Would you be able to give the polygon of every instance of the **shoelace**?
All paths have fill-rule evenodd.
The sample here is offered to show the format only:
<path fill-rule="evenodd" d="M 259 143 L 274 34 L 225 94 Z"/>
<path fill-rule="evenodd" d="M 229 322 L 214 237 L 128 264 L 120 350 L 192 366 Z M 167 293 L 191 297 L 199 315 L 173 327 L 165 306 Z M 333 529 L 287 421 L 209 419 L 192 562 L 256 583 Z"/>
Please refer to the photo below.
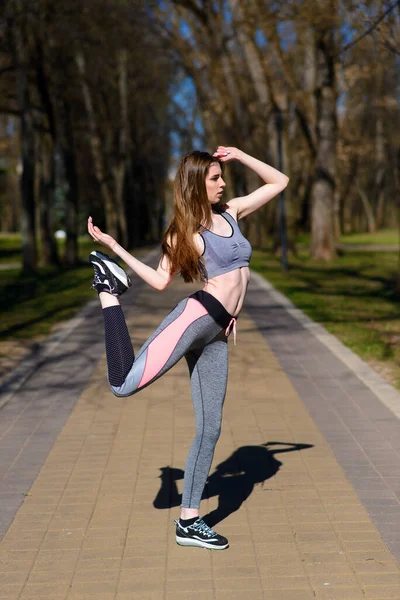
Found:
<path fill-rule="evenodd" d="M 93 284 L 103 283 L 104 277 L 104 275 L 100 275 L 95 269 L 94 278 Z"/>
<path fill-rule="evenodd" d="M 94 271 L 94 279 L 91 288 L 92 290 L 98 284 L 103 284 L 108 286 L 110 292 L 111 294 L 114 290 L 114 286 L 113 288 L 110 283 L 106 278 L 104 274 L 100 272 L 95 268 Z"/>
<path fill-rule="evenodd" d="M 234 338 L 234 345 L 236 345 L 236 318 L 232 318 L 225 332 L 226 337 L 228 337 L 231 330 L 231 325 L 232 327 Z"/>
<path fill-rule="evenodd" d="M 208 537 L 212 537 L 216 535 L 216 533 L 202 520 L 204 519 L 200 519 L 194 523 L 191 527 L 200 533 L 202 533 Z"/>

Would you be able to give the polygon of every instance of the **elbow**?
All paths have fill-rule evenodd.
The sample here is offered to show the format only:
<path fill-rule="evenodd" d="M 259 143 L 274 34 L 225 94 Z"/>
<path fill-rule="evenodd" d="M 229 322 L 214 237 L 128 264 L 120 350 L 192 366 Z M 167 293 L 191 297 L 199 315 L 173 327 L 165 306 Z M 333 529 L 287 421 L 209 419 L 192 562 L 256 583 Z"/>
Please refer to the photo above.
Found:
<path fill-rule="evenodd" d="M 166 286 L 163 281 L 155 280 L 157 281 L 146 281 L 147 284 L 151 286 L 151 288 L 157 291 L 162 291 L 164 290 Z"/>
<path fill-rule="evenodd" d="M 162 279 L 162 281 L 158 282 L 157 286 L 155 286 L 155 289 L 160 292 L 165 290 L 168 286 L 170 283 L 171 282 L 165 279 Z"/>
<path fill-rule="evenodd" d="M 289 177 L 288 177 L 284 175 L 282 179 L 280 181 L 278 185 L 279 185 L 279 189 L 278 193 L 280 193 L 284 191 L 288 185 L 289 181 Z"/>

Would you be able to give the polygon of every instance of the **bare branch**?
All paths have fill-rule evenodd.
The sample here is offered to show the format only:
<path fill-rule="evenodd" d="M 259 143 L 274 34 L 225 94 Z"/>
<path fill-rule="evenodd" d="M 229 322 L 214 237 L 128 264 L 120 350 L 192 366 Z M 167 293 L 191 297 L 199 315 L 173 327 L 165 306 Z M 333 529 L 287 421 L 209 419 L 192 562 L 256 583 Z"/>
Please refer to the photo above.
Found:
<path fill-rule="evenodd" d="M 378 26 L 385 18 L 388 15 L 398 6 L 400 6 L 400 0 L 398 0 L 392 5 L 377 18 L 368 29 L 357 37 L 351 42 L 345 45 L 335 56 L 335 58 L 339 56 L 349 49 L 354 46 L 360 41 L 374 31 Z"/>

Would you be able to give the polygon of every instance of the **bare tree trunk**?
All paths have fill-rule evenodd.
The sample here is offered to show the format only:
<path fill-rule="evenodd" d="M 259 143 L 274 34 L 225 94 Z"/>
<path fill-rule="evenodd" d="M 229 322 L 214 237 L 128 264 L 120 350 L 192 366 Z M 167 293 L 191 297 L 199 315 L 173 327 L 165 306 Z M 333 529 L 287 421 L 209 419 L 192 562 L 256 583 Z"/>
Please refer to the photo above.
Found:
<path fill-rule="evenodd" d="M 355 181 L 356 188 L 359 194 L 364 211 L 367 223 L 367 228 L 369 233 L 374 233 L 376 230 L 376 223 L 371 204 L 368 198 L 366 192 L 362 188 L 357 178 Z"/>
<path fill-rule="evenodd" d="M 10 202 L 10 225 L 9 232 L 15 232 L 20 231 L 21 209 L 20 187 L 19 186 L 18 177 L 13 169 L 9 174 L 7 178 L 7 182 L 6 195 Z"/>
<path fill-rule="evenodd" d="M 395 207 L 397 224 L 399 246 L 398 259 L 397 284 L 396 287 L 397 294 L 400 298 L 400 199 L 397 195 Z M 399 189 L 400 183 L 400 150 L 398 149 L 395 156 L 395 161 L 394 178 L 396 189 Z"/>
<path fill-rule="evenodd" d="M 380 228 L 384 225 L 385 209 L 385 190 L 384 183 L 386 166 L 385 159 L 385 150 L 384 152 L 385 145 L 383 121 L 381 110 L 381 108 L 378 108 L 378 115 L 376 125 L 376 136 L 375 140 L 376 148 L 376 157 L 377 165 L 375 175 L 375 186 L 377 197 L 376 220 L 376 228 Z"/>
<path fill-rule="evenodd" d="M 154 199 L 153 202 L 149 203 L 149 226 L 150 239 L 152 243 L 159 241 L 159 222 L 160 214 L 159 216 L 160 207 L 159 196 L 160 190 L 159 190 L 155 180 L 155 174 L 150 168 L 147 174 L 148 188 L 149 194 L 151 194 Z"/>
<path fill-rule="evenodd" d="M 22 171 L 20 180 L 22 212 L 21 217 L 22 251 L 22 267 L 24 272 L 36 272 L 37 266 L 37 255 L 35 213 L 35 138 L 34 117 L 30 97 L 27 58 L 28 54 L 26 36 L 21 20 L 23 13 L 23 6 L 20 0 L 10 0 L 7 9 L 7 19 L 16 73 L 16 81 L 17 99 L 21 122 L 20 133 Z"/>
<path fill-rule="evenodd" d="M 76 62 L 81 78 L 82 91 L 90 129 L 89 141 L 94 163 L 95 173 L 101 192 L 104 203 L 107 233 L 116 239 L 118 237 L 117 224 L 117 216 L 112 195 L 106 181 L 106 173 L 104 165 L 104 160 L 101 150 L 101 141 L 99 137 L 90 89 L 86 80 L 86 71 L 85 60 L 82 52 L 78 52 L 75 57 Z"/>
<path fill-rule="evenodd" d="M 12 232 L 16 232 L 20 231 L 21 210 L 21 202 L 19 180 L 17 172 L 19 161 L 20 148 L 19 147 L 19 118 L 6 116 L 7 125 L 12 128 L 13 134 L 9 137 L 9 141 L 7 149 L 7 158 L 8 166 L 6 182 L 5 195 L 6 201 L 8 205 L 9 215 L 9 227 L 7 231 Z"/>
<path fill-rule="evenodd" d="M 341 233 L 341 192 L 339 187 L 336 187 L 334 192 L 333 209 L 334 231 L 334 236 L 336 240 L 339 240 Z"/>
<path fill-rule="evenodd" d="M 264 107 L 268 105 L 270 100 L 270 96 L 267 84 L 266 82 L 264 70 L 259 58 L 258 52 L 254 43 L 248 34 L 244 25 L 245 20 L 241 3 L 242 0 L 229 0 L 229 4 L 234 18 L 237 24 L 237 36 L 244 53 L 246 62 L 249 68 L 249 72 L 260 103 Z"/>
<path fill-rule="evenodd" d="M 127 214 L 130 225 L 128 233 L 128 247 L 135 247 L 139 245 L 139 219 L 137 218 L 138 212 L 138 202 L 139 186 L 135 174 L 135 170 L 132 158 L 131 156 L 128 163 L 127 178 L 127 185 L 130 201 L 127 207 Z"/>
<path fill-rule="evenodd" d="M 273 118 L 271 118 L 271 109 L 276 102 L 271 98 L 271 94 L 268 84 L 267 75 L 264 67 L 261 61 L 260 54 L 252 36 L 250 36 L 245 25 L 245 18 L 242 6 L 242 0 L 229 0 L 229 4 L 234 18 L 237 24 L 236 29 L 237 36 L 239 43 L 243 50 L 243 54 L 258 100 L 258 108 L 256 117 L 258 130 L 258 135 L 254 134 L 260 147 L 264 149 L 265 154 L 272 156 L 275 164 L 277 163 L 277 155 L 276 151 L 277 143 L 277 134 Z M 265 150 L 268 146 L 268 151 Z"/>
<path fill-rule="evenodd" d="M 66 215 L 65 224 L 67 237 L 66 241 L 65 256 L 65 262 L 69 265 L 73 265 L 77 263 L 79 259 L 78 252 L 78 217 L 79 195 L 79 186 L 75 152 L 74 138 L 69 104 L 64 100 L 62 114 L 62 118 L 63 134 L 61 138 L 61 150 L 68 187 L 66 198 Z"/>
<path fill-rule="evenodd" d="M 296 246 L 296 221 L 297 199 L 297 195 L 293 186 L 289 186 L 284 192 L 284 202 L 286 218 L 287 240 L 288 249 L 296 256 L 297 255 Z M 294 163 L 291 151 L 291 136 L 289 116 L 283 124 L 282 137 L 283 171 L 290 174 L 294 171 Z M 289 97 L 286 100 L 286 114 L 289 114 Z M 280 198 L 276 198 L 280 202 Z"/>
<path fill-rule="evenodd" d="M 51 221 L 54 187 L 54 169 L 53 146 L 52 141 L 43 136 L 40 142 L 39 149 L 40 156 L 39 165 L 39 222 L 41 242 L 41 257 L 43 265 L 48 266 L 58 266 L 59 262 L 56 242 Z"/>
<path fill-rule="evenodd" d="M 118 208 L 118 222 L 120 233 L 122 246 L 126 248 L 128 243 L 127 224 L 124 197 L 124 188 L 128 147 L 128 133 L 129 129 L 128 108 L 127 77 L 127 51 L 124 49 L 119 52 L 118 59 L 118 82 L 120 105 L 119 149 L 118 148 L 116 164 L 113 168 L 113 172 L 115 184 L 115 194 L 116 204 Z"/>
<path fill-rule="evenodd" d="M 336 115 L 336 86 L 334 52 L 334 32 L 331 19 L 336 15 L 336 0 L 321 0 L 320 4 L 321 12 L 316 30 L 317 81 L 316 86 L 316 134 L 317 142 L 316 169 L 312 192 L 312 240 L 311 249 L 312 257 L 316 259 L 331 260 L 336 256 L 334 233 L 333 208 L 335 187 L 337 122 Z"/>
<path fill-rule="evenodd" d="M 41 256 L 43 264 L 47 266 L 58 266 L 59 262 L 57 246 L 52 225 L 52 217 L 54 205 L 55 186 L 56 182 L 55 169 L 54 147 L 56 142 L 56 129 L 54 109 L 49 88 L 49 84 L 45 69 L 45 60 L 43 47 L 41 41 L 37 38 L 36 43 L 37 58 L 36 63 L 36 80 L 41 102 L 46 114 L 50 132 L 50 136 L 42 135 L 38 145 L 40 158 L 39 162 L 40 166 L 39 179 L 39 219 L 41 238 Z"/>
<path fill-rule="evenodd" d="M 7 201 L 7 191 L 9 175 L 9 162 L 7 154 L 7 147 L 5 143 L 2 149 L 5 156 L 5 160 L 4 164 L 0 166 L 0 232 L 8 232 L 12 231 L 11 226 L 12 215 L 11 212 L 12 206 Z M 5 115 L 0 115 L 0 144 L 6 138 L 7 119 Z"/>
<path fill-rule="evenodd" d="M 33 121 L 33 116 L 30 111 L 23 110 L 21 117 L 21 135 L 22 173 L 20 183 L 21 187 L 22 209 L 21 229 L 22 239 L 22 260 L 23 270 L 29 272 L 35 272 L 37 267 L 37 255 L 36 235 L 35 212 L 35 196 L 34 192 L 35 184 L 35 135 Z"/>

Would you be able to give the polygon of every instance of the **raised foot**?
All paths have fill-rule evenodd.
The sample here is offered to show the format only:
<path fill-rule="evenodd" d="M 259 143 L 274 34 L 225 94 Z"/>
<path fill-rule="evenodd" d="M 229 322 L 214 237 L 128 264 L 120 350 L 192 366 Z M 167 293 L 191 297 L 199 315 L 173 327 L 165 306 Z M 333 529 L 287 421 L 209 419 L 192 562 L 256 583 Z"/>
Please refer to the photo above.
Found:
<path fill-rule="evenodd" d="M 106 292 L 118 297 L 124 293 L 132 284 L 130 277 L 118 263 L 107 255 L 98 251 L 94 251 L 90 253 L 89 259 L 94 269 L 94 280 L 91 287 L 99 292 Z"/>

